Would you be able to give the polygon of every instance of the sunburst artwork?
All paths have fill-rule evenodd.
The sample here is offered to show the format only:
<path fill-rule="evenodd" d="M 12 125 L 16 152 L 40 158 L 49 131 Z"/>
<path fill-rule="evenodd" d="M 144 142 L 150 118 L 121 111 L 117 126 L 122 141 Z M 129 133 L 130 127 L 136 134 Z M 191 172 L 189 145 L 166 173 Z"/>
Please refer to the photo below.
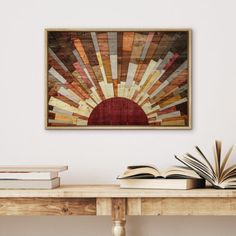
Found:
<path fill-rule="evenodd" d="M 88 29 L 90 30 L 45 29 L 46 38 L 46 128 L 53 129 L 81 129 L 85 128 L 104 129 L 191 129 L 191 30 L 184 29 L 172 30 L 120 30 Z"/>

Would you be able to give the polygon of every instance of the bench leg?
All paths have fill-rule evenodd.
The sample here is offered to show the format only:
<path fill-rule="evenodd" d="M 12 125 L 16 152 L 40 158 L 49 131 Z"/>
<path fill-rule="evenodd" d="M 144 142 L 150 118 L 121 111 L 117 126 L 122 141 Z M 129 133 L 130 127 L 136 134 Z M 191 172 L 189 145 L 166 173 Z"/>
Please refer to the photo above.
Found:
<path fill-rule="evenodd" d="M 112 236 L 125 236 L 125 221 L 113 221 L 112 230 Z"/>
<path fill-rule="evenodd" d="M 126 199 L 122 198 L 116 198 L 112 199 L 112 236 L 125 236 L 125 232 L 126 214 Z"/>
<path fill-rule="evenodd" d="M 125 221 L 118 221 L 114 220 L 113 222 L 112 229 L 112 236 L 125 236 Z"/>

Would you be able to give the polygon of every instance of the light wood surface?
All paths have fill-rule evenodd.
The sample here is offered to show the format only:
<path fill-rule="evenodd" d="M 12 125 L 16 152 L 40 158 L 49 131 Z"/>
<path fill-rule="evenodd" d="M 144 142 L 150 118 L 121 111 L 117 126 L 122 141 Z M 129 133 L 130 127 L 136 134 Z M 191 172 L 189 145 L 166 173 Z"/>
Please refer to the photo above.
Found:
<path fill-rule="evenodd" d="M 121 189 L 116 185 L 70 185 L 51 190 L 0 190 L 0 216 L 55 216 L 85 215 L 104 216 L 111 216 L 112 220 L 112 236 L 125 236 L 125 232 L 126 216 L 140 216 L 165 215 L 236 215 L 236 190 L 203 189 L 183 190 L 157 190 Z"/>
<path fill-rule="evenodd" d="M 78 198 L 20 198 L 0 198 L 0 215 L 31 216 L 53 216 L 53 215 L 57 216 L 80 215 L 96 215 L 96 199 L 86 198 L 76 199 Z"/>
<path fill-rule="evenodd" d="M 4 197 L 8 198 L 15 197 L 34 197 L 57 198 L 98 198 L 96 197 L 103 198 L 150 198 L 154 197 L 163 198 L 176 197 L 187 198 L 191 197 L 198 198 L 204 197 L 207 198 L 211 198 L 218 197 L 216 198 L 231 197 L 236 197 L 236 190 L 224 190 L 207 188 L 205 189 L 178 190 L 166 190 L 130 189 L 120 189 L 118 185 L 66 185 L 55 189 L 49 190 L 15 190 L 11 189 L 7 190 L 0 190 L 0 197 Z"/>

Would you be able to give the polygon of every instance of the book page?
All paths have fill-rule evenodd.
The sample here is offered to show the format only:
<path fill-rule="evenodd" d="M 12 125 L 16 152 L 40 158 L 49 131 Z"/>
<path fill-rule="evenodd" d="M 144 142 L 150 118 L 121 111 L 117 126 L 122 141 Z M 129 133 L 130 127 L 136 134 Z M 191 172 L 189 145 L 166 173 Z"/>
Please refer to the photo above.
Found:
<path fill-rule="evenodd" d="M 233 144 L 226 154 L 223 161 L 221 166 L 220 169 L 220 174 L 221 172 L 220 177 L 220 181 L 221 181 L 223 177 L 224 179 L 225 173 L 227 176 L 227 171 L 223 171 L 225 170 L 225 167 L 233 150 L 234 146 Z"/>
<path fill-rule="evenodd" d="M 143 176 L 148 176 L 149 174 L 149 177 L 157 177 L 161 175 L 159 171 L 157 169 L 150 167 L 142 167 L 138 168 L 139 167 L 131 169 L 126 169 L 126 170 L 123 174 L 118 177 L 119 178 L 131 178 L 129 177 L 136 178 L 141 178 Z"/>
<path fill-rule="evenodd" d="M 166 178 L 200 178 L 200 176 L 194 171 L 188 167 L 184 166 L 176 166 L 169 168 L 164 172 L 163 176 Z"/>
<path fill-rule="evenodd" d="M 184 156 L 184 157 L 177 158 L 179 157 L 175 156 L 176 160 L 177 159 L 195 171 L 196 171 L 197 174 L 208 181 L 213 184 L 215 183 L 213 178 L 212 177 L 208 172 L 201 168 L 201 166 L 196 161 L 192 160 L 188 157 Z M 202 163 L 201 163 L 202 165 L 204 164 Z"/>
<path fill-rule="evenodd" d="M 214 148 L 214 154 L 215 166 L 215 170 L 216 176 L 218 180 L 219 183 L 220 175 L 221 174 L 220 171 L 221 155 L 221 142 L 216 140 L 215 143 L 213 150 Z"/>
<path fill-rule="evenodd" d="M 234 165 L 233 165 L 228 168 L 224 170 L 222 175 L 221 182 L 222 182 L 226 179 L 232 176 L 236 176 L 236 164 Z"/>
<path fill-rule="evenodd" d="M 200 155 L 203 159 L 208 167 L 211 171 L 214 176 L 216 177 L 215 171 L 214 170 L 211 164 L 201 150 L 198 146 L 195 146 L 195 148 Z"/>

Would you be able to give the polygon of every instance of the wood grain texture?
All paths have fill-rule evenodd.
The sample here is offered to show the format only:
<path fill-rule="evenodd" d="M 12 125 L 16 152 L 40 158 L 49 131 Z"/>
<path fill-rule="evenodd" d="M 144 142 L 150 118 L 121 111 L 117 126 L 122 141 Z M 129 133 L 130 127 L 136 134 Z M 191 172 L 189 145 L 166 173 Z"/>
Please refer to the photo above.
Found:
<path fill-rule="evenodd" d="M 45 216 L 56 215 L 60 216 L 75 215 L 96 215 L 96 199 L 92 198 L 85 198 L 81 199 L 75 198 L 9 198 L 11 199 L 5 198 L 0 198 L 0 215 L 9 215 L 39 216 Z"/>
<path fill-rule="evenodd" d="M 178 197 L 172 198 L 147 198 L 101 198 L 97 199 L 85 198 L 0 198 L 0 215 L 33 216 L 54 216 L 85 215 L 112 216 L 113 221 L 124 222 L 126 218 L 126 215 L 134 216 L 160 215 L 236 215 L 236 198 L 227 197 L 219 198 L 209 198 L 205 197 L 189 198 Z"/>
<path fill-rule="evenodd" d="M 155 198 L 144 198 L 141 202 L 141 215 L 183 215 L 181 216 L 188 215 L 197 215 L 195 216 L 204 215 L 236 215 L 236 198 L 199 198 L 201 199 L 195 198 Z M 134 213 L 136 212 L 131 212 Z"/>
<path fill-rule="evenodd" d="M 124 198 L 113 198 L 112 201 L 112 235 L 115 236 L 125 236 L 125 232 L 126 214 L 126 199 Z"/>
<path fill-rule="evenodd" d="M 142 190 L 136 189 L 120 189 L 118 185 L 65 185 L 58 188 L 49 190 L 13 190 L 0 190 L 0 198 L 30 198 L 34 197 L 45 198 L 130 198 L 128 197 L 135 198 L 172 198 L 180 197 L 183 198 L 236 198 L 236 190 L 232 189 L 226 190 L 221 190 L 209 188 L 200 189 L 182 190 L 152 190 L 146 189 Z"/>
<path fill-rule="evenodd" d="M 129 198 L 127 201 L 127 215 L 141 215 L 142 213 L 142 205 L 141 198 Z"/>
<path fill-rule="evenodd" d="M 77 128 L 106 129 L 191 129 L 191 31 L 187 29 L 173 30 L 164 29 L 148 30 L 87 30 L 55 30 L 51 29 L 46 31 L 46 81 L 47 87 L 46 110 L 46 128 L 55 127 L 69 129 Z M 95 124 L 89 125 L 88 120 L 92 110 L 100 103 L 110 98 L 122 97 L 136 102 L 148 117 L 152 113 L 152 117 L 143 123 L 131 125 L 125 122 L 121 124 L 112 124 L 103 119 L 107 114 L 101 116 L 99 125 Z M 179 100 L 167 105 L 174 106 L 177 111 L 181 112 L 182 120 L 178 119 L 167 120 L 159 119 L 157 113 L 161 111 L 159 104 L 164 103 L 167 98 L 171 98 L 180 95 Z M 77 120 L 70 114 L 67 114 L 68 117 L 61 119 L 61 114 L 52 115 L 54 108 L 59 109 L 64 113 L 72 112 L 78 116 L 83 117 L 83 121 Z M 184 62 L 186 71 L 184 76 L 178 76 L 179 70 Z M 115 105 L 106 110 L 108 112 L 117 108 Z M 186 98 L 185 104 L 180 103 L 181 98 Z M 78 107 L 77 111 L 69 106 Z M 179 88 L 185 86 L 184 90 Z M 133 114 L 134 118 L 138 114 Z"/>
<path fill-rule="evenodd" d="M 63 186 L 57 189 L 49 190 L 0 190 L 0 215 L 5 216 L 59 216 L 82 215 L 93 215 L 102 216 L 107 215 L 112 217 L 112 236 L 125 236 L 126 215 L 130 216 L 181 215 L 236 215 L 236 190 L 197 189 L 189 190 L 155 190 L 121 189 L 117 186 L 113 185 L 78 185 L 76 186 Z"/>
<path fill-rule="evenodd" d="M 115 221 L 125 221 L 126 219 L 126 199 L 124 198 L 113 198 L 112 201 L 112 220 Z"/>
<path fill-rule="evenodd" d="M 111 198 L 97 198 L 96 201 L 96 215 L 100 216 L 111 215 L 112 209 L 112 202 Z"/>

